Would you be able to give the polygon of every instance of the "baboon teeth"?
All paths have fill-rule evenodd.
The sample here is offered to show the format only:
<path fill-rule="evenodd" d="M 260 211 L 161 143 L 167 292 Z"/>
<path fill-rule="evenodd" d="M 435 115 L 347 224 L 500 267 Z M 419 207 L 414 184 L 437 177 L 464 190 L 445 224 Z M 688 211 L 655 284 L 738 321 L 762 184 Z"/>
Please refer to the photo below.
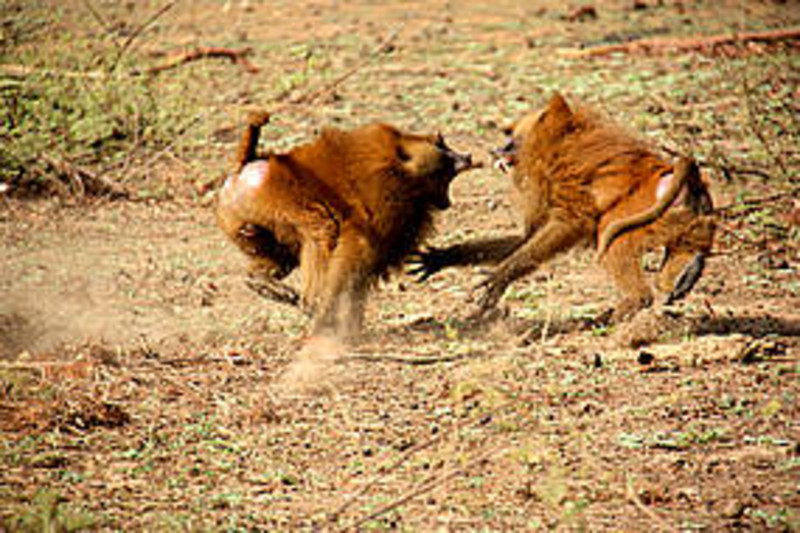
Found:
<path fill-rule="evenodd" d="M 496 160 L 494 164 L 494 168 L 499 170 L 506 174 L 510 173 L 510 167 L 506 160 L 502 158 Z"/>

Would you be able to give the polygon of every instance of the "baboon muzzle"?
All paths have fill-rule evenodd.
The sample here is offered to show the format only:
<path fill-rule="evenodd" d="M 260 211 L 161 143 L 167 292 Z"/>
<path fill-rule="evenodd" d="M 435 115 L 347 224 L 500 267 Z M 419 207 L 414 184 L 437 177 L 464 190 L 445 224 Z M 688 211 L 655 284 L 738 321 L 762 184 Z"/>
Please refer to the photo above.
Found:
<path fill-rule="evenodd" d="M 471 154 L 460 154 L 449 149 L 447 155 L 451 160 L 453 164 L 453 169 L 455 175 L 470 169 L 474 167 L 472 159 Z"/>
<path fill-rule="evenodd" d="M 688 294 L 702 275 L 705 265 L 706 253 L 701 252 L 696 254 L 693 258 L 683 269 L 673 285 L 673 289 L 669 294 L 666 301 L 667 305 L 679 300 Z"/>

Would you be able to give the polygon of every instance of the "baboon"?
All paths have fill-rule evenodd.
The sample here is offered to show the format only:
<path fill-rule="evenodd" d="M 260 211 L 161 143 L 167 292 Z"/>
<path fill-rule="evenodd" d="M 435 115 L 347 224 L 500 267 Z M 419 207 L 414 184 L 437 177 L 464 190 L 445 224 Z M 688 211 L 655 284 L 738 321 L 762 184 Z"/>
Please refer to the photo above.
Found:
<path fill-rule="evenodd" d="M 434 211 L 450 207 L 449 186 L 455 176 L 473 166 L 470 155 L 457 153 L 448 147 L 441 135 L 418 135 L 401 132 L 391 125 L 376 123 L 350 130 L 324 129 L 315 141 L 296 147 L 287 153 L 258 156 L 256 149 L 260 128 L 269 121 L 269 113 L 250 113 L 237 153 L 238 170 L 226 180 L 219 194 L 217 217 L 220 227 L 250 259 L 250 287 L 277 301 L 300 306 L 313 314 L 312 333 L 330 332 L 348 338 L 360 330 L 367 292 L 377 280 L 400 266 L 408 254 L 416 249 L 431 230 Z M 301 271 L 302 287 L 299 292 L 281 280 L 297 267 Z"/>
<path fill-rule="evenodd" d="M 534 270 L 545 261 L 581 243 L 596 244 L 599 259 L 624 295 L 613 313 L 614 320 L 622 320 L 653 303 L 653 294 L 645 278 L 641 258 L 646 251 L 661 247 L 665 250 L 657 285 L 673 301 L 685 296 L 699 279 L 712 244 L 715 227 L 712 200 L 693 159 L 683 157 L 674 165 L 659 157 L 643 142 L 596 114 L 579 106 L 570 106 L 561 94 L 555 93 L 545 108 L 528 114 L 505 131 L 509 136 L 507 144 L 493 152 L 498 166 L 506 171 L 512 168 L 515 198 L 521 208 L 524 227 L 524 235 L 485 239 L 442 248 L 432 248 L 416 256 L 413 271 L 423 279 L 448 266 L 488 263 L 498 265 L 478 287 L 477 316 L 496 306 L 509 284 Z"/>

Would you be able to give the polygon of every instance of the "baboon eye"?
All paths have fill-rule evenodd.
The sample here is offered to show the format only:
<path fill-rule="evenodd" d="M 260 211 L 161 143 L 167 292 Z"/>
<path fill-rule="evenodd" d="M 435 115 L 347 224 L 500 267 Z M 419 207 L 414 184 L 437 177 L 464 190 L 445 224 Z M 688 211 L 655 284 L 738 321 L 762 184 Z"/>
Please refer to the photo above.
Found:
<path fill-rule="evenodd" d="M 401 162 L 405 162 L 410 161 L 411 157 L 402 145 L 398 145 L 396 149 L 396 154 L 398 158 Z"/>

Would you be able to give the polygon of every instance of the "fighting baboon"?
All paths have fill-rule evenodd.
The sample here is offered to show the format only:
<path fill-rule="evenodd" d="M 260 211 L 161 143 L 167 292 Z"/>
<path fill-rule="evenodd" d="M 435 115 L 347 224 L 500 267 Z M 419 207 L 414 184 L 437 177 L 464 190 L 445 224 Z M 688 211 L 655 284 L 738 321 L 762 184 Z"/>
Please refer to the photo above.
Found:
<path fill-rule="evenodd" d="M 237 153 L 239 170 L 228 178 L 219 194 L 217 216 L 220 227 L 250 258 L 250 284 L 255 290 L 278 301 L 302 306 L 314 315 L 313 332 L 330 331 L 347 336 L 358 332 L 362 318 L 365 295 L 376 280 L 400 265 L 409 253 L 415 250 L 431 229 L 433 212 L 450 207 L 449 186 L 455 175 L 472 167 L 471 157 L 451 151 L 440 135 L 417 135 L 404 133 L 389 125 L 377 123 L 350 130 L 326 129 L 313 142 L 299 146 L 284 154 L 269 154 L 260 158 L 256 152 L 259 129 L 270 119 L 267 113 L 251 113 Z M 299 293 L 282 281 L 296 266 L 301 270 L 302 288 Z"/>
<path fill-rule="evenodd" d="M 513 166 L 513 184 L 524 222 L 524 235 L 474 241 L 439 249 L 433 248 L 418 256 L 415 271 L 424 279 L 447 266 L 492 263 L 499 265 L 478 287 L 482 291 L 477 300 L 480 314 L 495 306 L 509 285 L 555 255 L 583 242 L 596 243 L 599 259 L 624 294 L 615 310 L 614 319 L 622 319 L 651 304 L 653 297 L 642 270 L 641 257 L 648 250 L 663 246 L 665 254 L 660 270 L 658 288 L 669 293 L 669 301 L 679 299 L 689 292 L 702 273 L 706 256 L 711 248 L 715 229 L 712 201 L 694 160 L 682 157 L 674 166 L 656 155 L 644 143 L 590 111 L 577 106 L 571 107 L 557 92 L 544 109 L 528 114 L 506 131 L 510 136 L 507 144 L 494 152 L 498 165 L 506 171 Z"/>

